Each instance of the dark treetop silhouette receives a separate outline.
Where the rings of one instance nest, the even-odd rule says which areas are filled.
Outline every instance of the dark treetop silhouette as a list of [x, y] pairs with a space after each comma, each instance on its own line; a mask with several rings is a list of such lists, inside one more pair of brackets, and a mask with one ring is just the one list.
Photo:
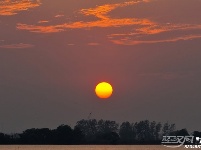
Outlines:
[[[142, 121], [134, 123], [124, 122], [120, 125], [114, 121], [106, 120], [101, 120], [97, 121], [96, 119], [92, 119], [88, 120], [79, 120], [73, 130], [69, 125], [61, 125], [56, 128], [52, 130], [47, 128], [37, 129], [34, 128], [25, 130], [21, 133], [17, 133], [11, 135], [0, 133], [0, 144], [33, 144], [44, 145], [48, 144], [53, 145], [60, 145], [83, 144], [161, 144], [162, 136], [167, 135], [182, 136], [189, 135], [186, 129], [175, 131], [175, 124], [171, 124], [167, 123], [161, 124], [163, 123], [153, 121], [151, 122], [147, 120]], [[193, 135], [201, 137], [201, 132], [195, 131], [191, 134]]]

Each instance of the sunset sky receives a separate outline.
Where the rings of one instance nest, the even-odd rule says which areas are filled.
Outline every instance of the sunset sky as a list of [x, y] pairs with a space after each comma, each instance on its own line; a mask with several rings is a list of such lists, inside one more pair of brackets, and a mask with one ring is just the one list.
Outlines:
[[[201, 99], [201, 0], [85, 0], [0, 0], [0, 132], [20, 132], [28, 128], [40, 128], [45, 127], [54, 128], [61, 124], [67, 124], [73, 127], [78, 120], [87, 118], [90, 112], [92, 112], [91, 118], [115, 120], [120, 123], [124, 121], [134, 122], [144, 120], [176, 123], [177, 129], [186, 128], [192, 131], [197, 130], [201, 131], [201, 121], [200, 117]], [[102, 100], [97, 97], [94, 90], [97, 84], [103, 81], [113, 84], [113, 94], [108, 100]]]

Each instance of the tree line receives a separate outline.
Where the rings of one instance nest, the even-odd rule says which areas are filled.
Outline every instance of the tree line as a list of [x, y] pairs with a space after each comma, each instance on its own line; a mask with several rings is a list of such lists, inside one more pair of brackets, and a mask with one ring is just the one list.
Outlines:
[[[21, 133], [12, 134], [8, 134], [0, 133], [0, 144], [11, 144], [42, 145], [63, 145], [100, 144], [105, 144], [103, 145], [110, 144], [149, 144], [161, 144], [162, 137], [168, 135], [181, 136], [185, 136], [190, 135], [186, 129], [176, 130], [175, 124], [170, 124], [167, 122], [163, 124], [159, 122], [151, 121], [146, 120], [134, 123], [124, 122], [119, 125], [117, 122], [108, 120], [95, 120], [97, 119], [84, 120], [84, 119], [77, 122], [73, 129], [68, 125], [63, 124], [59, 126], [55, 129], [50, 129], [46, 128], [36, 129], [34, 128], [25, 130]], [[201, 137], [201, 132], [195, 131], [192, 134], [192, 135]]]

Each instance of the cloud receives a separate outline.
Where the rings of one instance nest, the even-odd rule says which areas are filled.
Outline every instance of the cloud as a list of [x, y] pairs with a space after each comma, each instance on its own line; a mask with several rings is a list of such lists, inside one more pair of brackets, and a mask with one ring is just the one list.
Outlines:
[[54, 16], [56, 18], [60, 18], [65, 16], [63, 14], [59, 14]]
[[97, 46], [101, 44], [97, 43], [92, 42], [87, 44], [90, 46]]
[[121, 3], [113, 4], [108, 4], [96, 7], [97, 8], [82, 9], [80, 12], [85, 15], [87, 16], [92, 15], [102, 20], [108, 20], [112, 19], [108, 16], [108, 13], [115, 9], [119, 7], [125, 7], [127, 6], [136, 4], [144, 2], [150, 2], [147, 0], [136, 0], [138, 1], [133, 1]]
[[70, 46], [74, 46], [76, 45], [72, 43], [70, 43], [66, 45]]
[[157, 23], [155, 22], [154, 24], [145, 26], [143, 27], [135, 28], [133, 32], [127, 33], [123, 33], [111, 34], [107, 36], [111, 38], [113, 37], [122, 36], [140, 36], [149, 35], [160, 34], [160, 33], [176, 31], [183, 30], [185, 31], [190, 30], [201, 30], [201, 25], [199, 24], [169, 24], [171, 23], [163, 24]]
[[114, 43], [120, 45], [131, 45], [146, 44], [152, 44], [159, 43], [172, 42], [183, 41], [196, 39], [201, 38], [201, 34], [199, 35], [191, 35], [176, 37], [168, 39], [158, 40], [134, 40], [126, 39], [114, 40], [110, 40]]
[[91, 28], [98, 27], [102, 28], [111, 27], [119, 27], [136, 25], [140, 25], [144, 26], [147, 25], [151, 25], [155, 24], [151, 21], [147, 19], [131, 18], [112, 18], [107, 14], [110, 12], [115, 9], [119, 7], [125, 7], [130, 5], [134, 5], [139, 3], [150, 2], [147, 0], [136, 0], [138, 1], [133, 1], [115, 4], [108, 4], [100, 6], [98, 6], [94, 8], [84, 9], [82, 9], [78, 12], [85, 16], [94, 16], [98, 19], [95, 21], [91, 21], [87, 22], [83, 21], [79, 21], [70, 23], [65, 23], [57, 25], [41, 26], [35, 25], [31, 25], [20, 23], [17, 24], [17, 29], [22, 30], [26, 30], [31, 32], [42, 33], [51, 33], [64, 31], [68, 29], [72, 29]]
[[40, 0], [1, 0], [0, 3], [0, 15], [5, 16], [9, 16], [17, 14], [20, 11], [24, 11], [29, 9], [32, 8], [40, 6], [41, 2], [40, 4]]
[[41, 20], [37, 22], [40, 24], [43, 23], [48, 23], [50, 21], [46, 20]]
[[18, 43], [20, 44], [16, 44], [4, 45], [0, 45], [0, 48], [7, 49], [18, 49], [31, 48], [35, 46], [31, 44]]
[[[165, 24], [155, 23], [155, 24], [148, 26], [150, 25], [143, 27], [135, 28], [132, 32], [128, 33], [120, 33], [112, 34], [108, 35], [108, 37], [113, 43], [121, 45], [129, 45], [148, 44], [162, 43], [169, 42], [173, 42], [191, 40], [201, 38], [201, 25], [197, 24]], [[154, 39], [154, 35], [160, 35], [165, 33], [175, 33], [171, 35], [174, 37], [167, 37], [164, 39], [161, 38], [160, 40], [156, 39]], [[189, 32], [197, 30], [197, 34], [193, 34], [179, 35], [182, 33], [178, 32], [174, 32], [177, 31], [182, 31], [183, 33], [188, 31]], [[144, 38], [146, 38], [149, 37], [153, 40], [144, 40]]]
[[64, 31], [67, 29], [76, 29], [87, 28], [100, 27], [104, 28], [109, 27], [120, 27], [124, 26], [139, 25], [146, 25], [151, 24], [153, 23], [146, 19], [132, 19], [126, 18], [124, 19], [118, 19], [102, 20], [90, 22], [85, 22], [79, 21], [81, 22], [76, 22], [69, 24], [67, 23], [59, 25], [41, 26], [34, 25], [30, 25], [18, 23], [17, 25], [17, 29], [22, 30], [27, 30], [31, 32], [42, 33], [51, 33]]
[[[17, 30], [26, 30], [30, 32], [41, 33], [53, 33], [62, 32], [73, 29], [81, 29], [104, 28], [116, 28], [129, 27], [133, 30], [128, 33], [122, 32], [124, 33], [115, 33], [106, 35], [109, 40], [115, 44], [126, 45], [149, 44], [168, 42], [173, 42], [189, 40], [201, 38], [199, 34], [201, 34], [199, 31], [201, 31], [201, 24], [169, 23], [161, 23], [153, 21], [147, 18], [114, 18], [110, 16], [110, 12], [115, 10], [119, 8], [135, 5], [142, 3], [150, 3], [154, 0], [134, 0], [136, 1], [131, 1], [120, 3], [112, 4], [108, 4], [97, 6], [94, 8], [82, 9], [78, 12], [85, 17], [90, 16], [94, 16], [96, 20], [91, 21], [87, 21], [81, 20], [73, 22], [69, 22], [60, 24], [48, 25], [31, 25], [23, 23], [17, 23]], [[156, 39], [154, 35], [160, 35], [161, 39], [160, 40]], [[162, 35], [167, 33], [166, 37], [162, 39]], [[61, 17], [64, 15], [57, 15], [56, 17]], [[196, 35], [191, 33], [195, 33], [195, 31], [198, 31]], [[180, 32], [185, 32], [187, 35], [183, 36], [185, 34]], [[152, 40], [144, 40], [148, 37], [148, 38]], [[121, 31], [123, 30], [118, 30]]]

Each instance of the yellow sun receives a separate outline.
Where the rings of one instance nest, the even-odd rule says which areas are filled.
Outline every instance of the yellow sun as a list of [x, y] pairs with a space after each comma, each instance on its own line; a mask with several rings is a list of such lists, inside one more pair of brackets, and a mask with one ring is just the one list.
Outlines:
[[98, 97], [104, 99], [108, 98], [112, 95], [113, 89], [111, 85], [109, 83], [105, 82], [102, 82], [98, 84], [95, 89], [95, 92]]

